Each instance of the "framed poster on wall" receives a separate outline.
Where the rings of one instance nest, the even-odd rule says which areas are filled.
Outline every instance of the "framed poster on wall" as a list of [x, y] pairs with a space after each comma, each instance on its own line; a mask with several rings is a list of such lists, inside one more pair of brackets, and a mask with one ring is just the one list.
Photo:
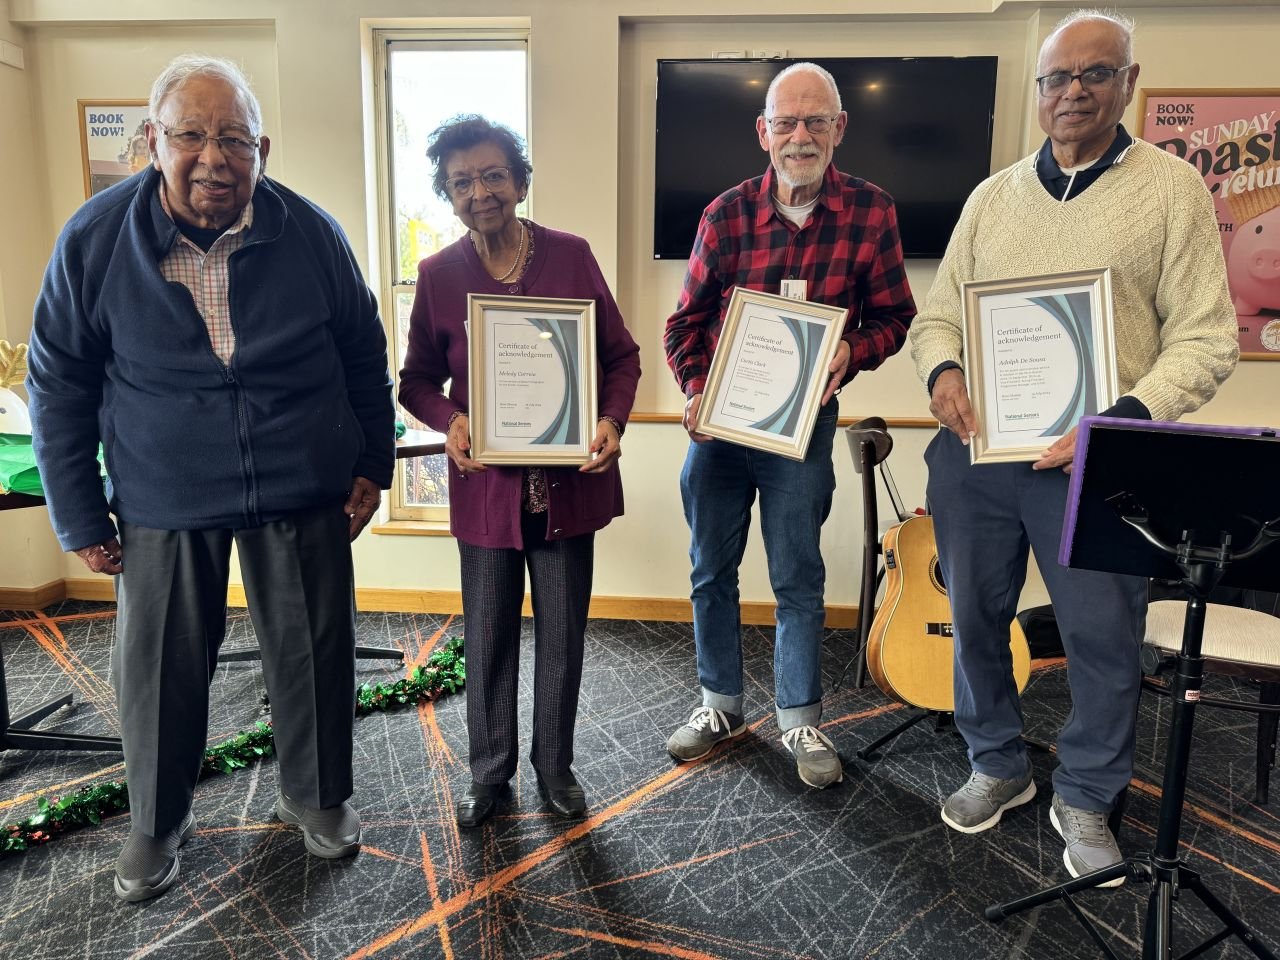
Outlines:
[[1141, 89], [1138, 108], [1141, 138], [1194, 164], [1213, 196], [1226, 262], [1230, 290], [1236, 310], [1242, 359], [1280, 360], [1280, 89]]
[[86, 199], [146, 167], [150, 163], [144, 128], [148, 112], [146, 100], [120, 99], [116, 100], [77, 100], [85, 194]]

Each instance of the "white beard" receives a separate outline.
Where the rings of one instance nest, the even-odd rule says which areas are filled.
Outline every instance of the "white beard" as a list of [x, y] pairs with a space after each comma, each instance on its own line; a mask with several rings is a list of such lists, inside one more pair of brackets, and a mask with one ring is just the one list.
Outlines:
[[806, 166], [798, 168], [784, 164], [776, 172], [779, 180], [791, 189], [807, 187], [821, 181], [825, 170], [825, 165], [821, 163], [821, 154], [796, 148], [789, 145], [782, 150], [782, 158], [801, 156], [807, 158]]

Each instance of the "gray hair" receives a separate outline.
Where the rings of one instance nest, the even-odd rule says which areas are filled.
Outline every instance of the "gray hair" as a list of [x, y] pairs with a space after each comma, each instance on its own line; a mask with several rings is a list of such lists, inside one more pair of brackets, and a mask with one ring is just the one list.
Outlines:
[[184, 54], [174, 58], [154, 81], [150, 94], [148, 108], [149, 117], [153, 120], [157, 119], [159, 110], [164, 101], [191, 79], [198, 76], [218, 78], [234, 88], [242, 99], [247, 109], [251, 135], [255, 137], [261, 133], [262, 125], [260, 104], [252, 90], [248, 79], [239, 66], [230, 60], [199, 54]]
[[1108, 10], [1101, 8], [1083, 8], [1070, 12], [1057, 23], [1041, 47], [1041, 55], [1050, 41], [1066, 28], [1078, 22], [1092, 20], [1110, 23], [1121, 32], [1123, 39], [1123, 56], [1126, 65], [1133, 63], [1133, 37], [1135, 29], [1135, 21], [1129, 17], [1114, 10]]
[[837, 112], [843, 111], [839, 89], [831, 73], [817, 64], [810, 62], [799, 62], [789, 66], [775, 76], [769, 86], [766, 95], [765, 106], [766, 112], [774, 100], [776, 89], [782, 80], [796, 73], [807, 72], [816, 75], [828, 85], [834, 98]]

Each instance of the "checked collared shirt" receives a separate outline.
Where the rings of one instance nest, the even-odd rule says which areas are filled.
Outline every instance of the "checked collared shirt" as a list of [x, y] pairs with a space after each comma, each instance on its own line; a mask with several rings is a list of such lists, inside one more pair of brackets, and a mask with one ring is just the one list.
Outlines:
[[702, 392], [728, 305], [735, 285], [778, 295], [783, 279], [799, 279], [807, 282], [806, 300], [850, 309], [843, 336], [850, 346], [850, 362], [845, 382], [858, 371], [874, 369], [902, 347], [916, 310], [905, 271], [894, 204], [888, 194], [864, 180], [840, 173], [831, 163], [826, 170], [819, 200], [809, 221], [801, 229], [778, 214], [771, 199], [775, 174], [771, 166], [763, 176], [745, 182], [719, 196], [703, 213], [675, 313], [667, 321], [664, 337], [666, 357], [686, 398]]
[[[242, 211], [236, 222], [218, 237], [208, 251], [202, 250], [188, 238], [178, 232], [170, 249], [158, 264], [166, 281], [182, 283], [190, 292], [196, 307], [206, 325], [212, 350], [224, 364], [229, 365], [235, 349], [235, 335], [231, 317], [229, 293], [229, 258], [247, 241], [253, 221], [253, 204], [251, 200]], [[163, 181], [159, 187], [161, 203], [166, 214], [173, 219]]]

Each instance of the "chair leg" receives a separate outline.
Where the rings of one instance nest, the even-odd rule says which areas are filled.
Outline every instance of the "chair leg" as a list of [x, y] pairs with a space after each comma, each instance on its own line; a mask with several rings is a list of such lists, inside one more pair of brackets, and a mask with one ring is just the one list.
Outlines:
[[[1259, 713], [1256, 764], [1255, 802], [1264, 805], [1268, 802], [1270, 770], [1275, 765], [1277, 745], [1277, 730], [1280, 725], [1280, 713]], [[1259, 702], [1266, 705], [1280, 705], [1280, 681], [1262, 681], [1260, 685]]]

